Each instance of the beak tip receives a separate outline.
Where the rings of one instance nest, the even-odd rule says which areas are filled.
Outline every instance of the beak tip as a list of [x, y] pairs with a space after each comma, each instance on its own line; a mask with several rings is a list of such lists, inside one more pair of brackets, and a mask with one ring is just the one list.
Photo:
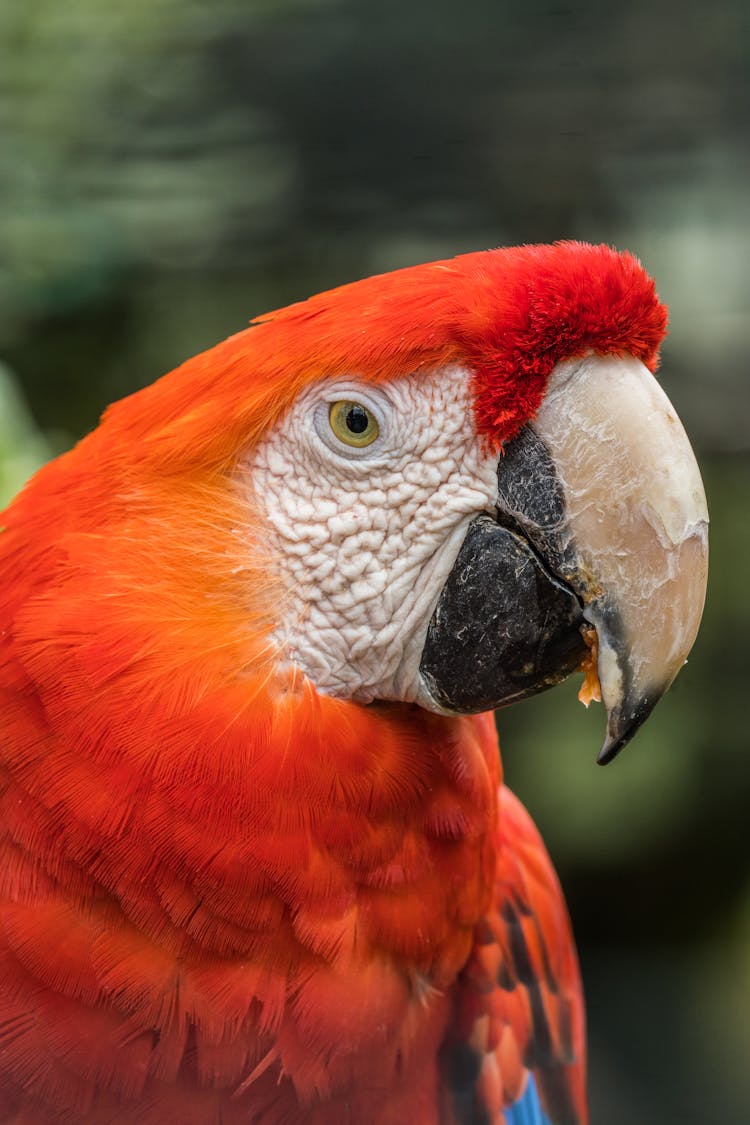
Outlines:
[[598, 765], [605, 766], [611, 763], [617, 756], [627, 743], [629, 736], [612, 738], [607, 735], [597, 757], [596, 761]]
[[651, 713], [658, 701], [667, 690], [669, 681], [656, 689], [652, 689], [634, 698], [630, 697], [620, 701], [608, 714], [606, 735], [601, 749], [597, 757], [597, 765], [609, 765], [634, 736]]

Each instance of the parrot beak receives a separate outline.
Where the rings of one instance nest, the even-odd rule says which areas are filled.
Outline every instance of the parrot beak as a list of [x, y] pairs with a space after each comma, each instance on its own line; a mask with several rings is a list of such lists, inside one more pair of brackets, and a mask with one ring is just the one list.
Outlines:
[[607, 715], [606, 737], [597, 761], [609, 763], [634, 734], [677, 675], [695, 640], [703, 609], [707, 577], [708, 517], [702, 481], [687, 436], [669, 401], [651, 373], [635, 358], [591, 357], [557, 364], [536, 419], [507, 444], [498, 466], [498, 506], [495, 520], [485, 514], [474, 519], [430, 622], [420, 668], [425, 686], [441, 709], [463, 712], [503, 706], [553, 685], [595, 656], [596, 673]]
[[643, 722], [682, 667], [696, 637], [705, 601], [708, 548], [708, 515], [702, 481], [688, 438], [669, 400], [648, 370], [635, 359], [593, 358], [558, 365], [534, 425], [537, 433], [552, 454], [563, 487], [567, 520], [556, 565], [582, 601], [584, 618], [595, 627], [598, 640], [598, 677], [607, 714], [607, 733], [598, 761], [610, 762]]

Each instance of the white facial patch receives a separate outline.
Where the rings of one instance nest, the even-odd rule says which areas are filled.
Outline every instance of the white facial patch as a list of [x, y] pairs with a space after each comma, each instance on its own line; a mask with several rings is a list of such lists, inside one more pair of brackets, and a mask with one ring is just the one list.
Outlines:
[[[470, 373], [459, 367], [449, 367], [424, 375], [408, 375], [381, 385], [350, 379], [322, 381], [306, 390], [253, 453], [250, 475], [257, 506], [267, 525], [269, 554], [277, 561], [286, 594], [275, 638], [285, 658], [302, 669], [320, 692], [366, 703], [375, 699], [411, 701], [436, 710], [420, 681], [419, 665], [428, 625], [441, 591], [460, 550], [469, 522], [481, 512], [494, 511], [497, 498], [497, 457], [476, 433]], [[335, 433], [333, 403], [358, 403], [376, 423], [377, 437], [365, 446], [350, 445]], [[361, 410], [350, 417], [356, 427], [363, 425]]]

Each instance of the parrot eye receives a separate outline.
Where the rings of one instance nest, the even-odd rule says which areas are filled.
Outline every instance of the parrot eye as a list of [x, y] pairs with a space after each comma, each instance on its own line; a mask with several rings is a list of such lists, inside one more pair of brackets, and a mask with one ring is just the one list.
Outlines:
[[347, 445], [360, 448], [371, 445], [379, 436], [380, 428], [378, 422], [373, 413], [360, 403], [346, 400], [331, 403], [329, 411], [329, 423], [332, 431], [339, 440]]

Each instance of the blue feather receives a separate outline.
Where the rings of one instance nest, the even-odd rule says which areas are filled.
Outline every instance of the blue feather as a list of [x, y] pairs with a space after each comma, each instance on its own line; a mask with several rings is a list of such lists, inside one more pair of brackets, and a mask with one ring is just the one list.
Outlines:
[[523, 1096], [509, 1108], [505, 1110], [505, 1117], [506, 1125], [553, 1125], [542, 1109], [536, 1085], [533, 1076], [529, 1074], [528, 1081]]

